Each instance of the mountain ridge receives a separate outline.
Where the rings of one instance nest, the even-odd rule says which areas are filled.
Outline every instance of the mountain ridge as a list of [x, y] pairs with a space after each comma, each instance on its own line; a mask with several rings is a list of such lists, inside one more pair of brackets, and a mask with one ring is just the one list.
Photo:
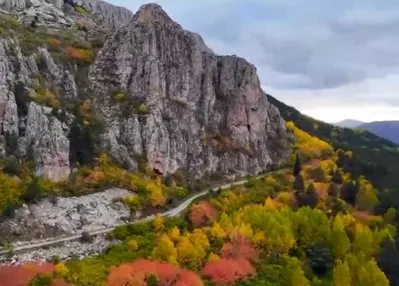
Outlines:
[[399, 121], [391, 120], [393, 121], [375, 121], [367, 123], [362, 124], [359, 126], [357, 128], [369, 131], [370, 132], [376, 134], [376, 135], [391, 141], [397, 144], [399, 144]]
[[334, 125], [341, 127], [352, 128], [356, 128], [361, 125], [365, 123], [363, 122], [358, 120], [352, 119], [347, 119], [334, 123]]

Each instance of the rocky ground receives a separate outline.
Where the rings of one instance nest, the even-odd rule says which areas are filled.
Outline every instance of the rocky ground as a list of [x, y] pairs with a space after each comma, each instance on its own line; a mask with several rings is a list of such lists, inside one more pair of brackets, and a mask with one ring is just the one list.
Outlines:
[[15, 217], [7, 219], [0, 223], [0, 238], [20, 241], [53, 237], [68, 234], [76, 234], [85, 231], [89, 232], [113, 226], [127, 221], [130, 215], [130, 210], [120, 200], [132, 194], [126, 190], [114, 188], [101, 192], [79, 197], [48, 199], [43, 200], [36, 204], [29, 205], [25, 205], [20, 209], [16, 211]]
[[48, 248], [43, 248], [32, 250], [28, 252], [24, 253], [19, 253], [15, 255], [0, 255], [0, 264], [16, 264], [35, 261], [48, 261], [56, 257], [62, 260], [67, 260], [72, 258], [76, 258], [81, 259], [85, 257], [96, 255], [101, 253], [109, 246], [113, 244], [118, 243], [118, 241], [110, 241], [105, 238], [105, 235], [101, 235], [95, 237], [91, 243], [83, 243], [78, 240], [74, 241], [66, 242], [57, 246], [52, 246]]

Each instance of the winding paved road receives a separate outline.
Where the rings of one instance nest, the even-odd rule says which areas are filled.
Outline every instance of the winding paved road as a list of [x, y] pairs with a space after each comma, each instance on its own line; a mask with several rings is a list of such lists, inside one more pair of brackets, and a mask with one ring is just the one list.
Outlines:
[[[77, 240], [82, 237], [82, 233], [78, 233], [80, 234], [52, 238], [41, 240], [33, 240], [22, 245], [15, 246], [13, 250], [14, 252], [18, 252], [30, 250], [38, 248], [46, 247], [57, 244], [69, 241]], [[210, 190], [206, 190], [195, 195], [189, 198], [184, 201], [177, 207], [160, 214], [161, 216], [170, 217], [175, 217], [179, 215], [196, 199], [203, 196], [207, 195], [210, 191]], [[154, 214], [145, 218], [130, 222], [113, 226], [113, 227], [96, 230], [89, 233], [92, 236], [104, 234], [112, 232], [117, 227], [126, 225], [131, 224], [136, 224], [152, 220], [154, 218]], [[249, 181], [247, 179], [239, 181], [218, 186], [211, 189], [212, 191], [216, 191], [219, 189], [225, 189], [229, 188], [233, 186], [242, 185]], [[1, 248], [0, 255], [8, 254], [9, 250], [4, 250], [4, 248]], [[255, 179], [259, 179], [274, 172], [271, 172], [266, 174], [255, 177]], [[280, 171], [274, 171], [277, 172], [282, 172]]]

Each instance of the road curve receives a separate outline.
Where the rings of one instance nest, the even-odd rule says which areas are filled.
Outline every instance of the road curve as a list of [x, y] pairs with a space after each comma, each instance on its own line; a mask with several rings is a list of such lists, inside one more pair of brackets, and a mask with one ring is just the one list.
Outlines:
[[[33, 240], [25, 244], [14, 247], [13, 252], [18, 252], [30, 250], [43, 247], [47, 247], [53, 245], [69, 241], [77, 240], [82, 237], [82, 233], [79, 234], [67, 236], [52, 238], [41, 240]], [[207, 190], [199, 193], [189, 198], [184, 201], [178, 206], [159, 215], [169, 217], [175, 217], [179, 215], [196, 199], [206, 195], [211, 191]], [[89, 232], [90, 235], [92, 236], [104, 234], [112, 232], [116, 227], [132, 224], [136, 224], [152, 220], [154, 218], [154, 214], [150, 216], [131, 222], [128, 222], [123, 224], [119, 224], [109, 228], [105, 228]], [[249, 181], [248, 179], [239, 181], [218, 186], [211, 189], [212, 191], [216, 191], [219, 189], [225, 189], [229, 188], [233, 186], [242, 185]], [[0, 248], [0, 255], [8, 254], [9, 250], [4, 250], [4, 248]], [[273, 173], [273, 172], [265, 174], [253, 178], [259, 179]]]

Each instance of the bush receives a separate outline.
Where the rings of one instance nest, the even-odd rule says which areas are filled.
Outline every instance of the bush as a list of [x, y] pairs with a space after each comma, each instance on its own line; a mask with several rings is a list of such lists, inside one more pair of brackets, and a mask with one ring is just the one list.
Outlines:
[[85, 7], [79, 5], [75, 5], [75, 11], [76, 11], [81, 14], [85, 15], [89, 14], [89, 13], [86, 8], [83, 8]]
[[47, 89], [43, 89], [45, 90], [36, 90], [35, 93], [34, 99], [37, 103], [42, 105], [46, 105], [50, 107], [56, 108], [56, 109], [60, 108], [60, 102], [56, 94]]
[[23, 198], [26, 202], [31, 203], [37, 202], [37, 201], [43, 197], [45, 192], [43, 188], [41, 186], [38, 178], [37, 177], [33, 177], [32, 181], [28, 186], [26, 191], [23, 195]]
[[65, 49], [66, 52], [69, 57], [76, 60], [81, 61], [88, 63], [92, 63], [94, 61], [94, 57], [93, 52], [91, 49], [85, 49], [77, 48], [70, 46]]
[[124, 202], [129, 208], [132, 212], [134, 212], [138, 211], [142, 209], [143, 203], [142, 198], [136, 195], [130, 195], [123, 200]]
[[19, 163], [17, 159], [14, 155], [11, 155], [4, 160], [4, 164], [3, 171], [7, 174], [12, 176], [14, 175], [18, 176], [20, 172], [20, 168]]
[[121, 92], [117, 92], [114, 96], [114, 97], [117, 101], [121, 101], [125, 98], [125, 94]]
[[141, 115], [147, 114], [149, 113], [149, 109], [147, 105], [145, 104], [140, 104], [137, 108], [137, 113], [139, 114], [143, 114]]

